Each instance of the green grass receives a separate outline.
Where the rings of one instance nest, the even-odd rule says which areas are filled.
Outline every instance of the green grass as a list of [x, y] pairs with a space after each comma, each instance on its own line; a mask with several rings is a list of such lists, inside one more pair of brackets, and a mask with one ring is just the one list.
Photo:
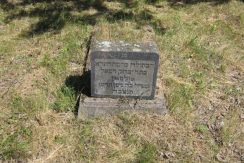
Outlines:
[[143, 145], [143, 149], [139, 152], [137, 158], [138, 156], [138, 160], [135, 162], [142, 163], [146, 163], [150, 162], [151, 163], [156, 162], [156, 158], [155, 160], [157, 153], [157, 148], [153, 145], [148, 143], [148, 144]]
[[167, 99], [168, 99], [168, 103], [170, 111], [174, 114], [175, 114], [181, 119], [186, 122], [189, 121], [188, 116], [190, 119], [190, 113], [194, 111], [194, 93], [195, 89], [191, 86], [179, 83], [176, 81], [169, 80], [167, 86], [172, 87], [173, 89], [171, 92], [171, 93]]
[[[240, 162], [241, 158], [240, 154], [242, 138], [240, 129], [243, 104], [243, 43], [244, 7], [243, 2], [234, 0], [227, 3], [215, 4], [215, 1], [190, 4], [180, 3], [172, 4], [168, 1], [147, 0], [123, 1], [87, 1], [83, 2], [73, 1], [37, 2], [29, 1], [24, 4], [4, 0], [0, 5], [0, 91], [2, 96], [0, 100], [0, 161], [12, 161], [81, 162], [213, 162], [219, 161], [219, 155], [230, 162]], [[156, 116], [144, 114], [125, 113], [114, 116], [94, 119], [87, 121], [80, 121], [75, 118], [77, 97], [82, 89], [76, 84], [83, 83], [80, 79], [90, 37], [95, 29], [101, 30], [96, 35], [97, 39], [116, 40], [122, 40], [130, 42], [137, 42], [155, 40], [160, 51], [160, 57], [159, 78], [162, 82], [168, 105], [169, 113], [165, 116]], [[149, 26], [154, 32], [147, 31]], [[164, 154], [171, 153], [170, 157]]]
[[85, 161], [94, 161], [94, 160], [96, 156], [96, 135], [94, 135], [93, 130], [93, 126], [94, 124], [92, 122], [86, 121], [84, 126], [83, 126], [79, 132], [79, 142], [78, 146], [77, 146], [81, 154], [81, 159]]
[[29, 151], [32, 139], [32, 131], [28, 128], [21, 128], [12, 133], [7, 137], [2, 137], [0, 144], [1, 151], [0, 154], [0, 158], [4, 160], [7, 160], [12, 158], [17, 159], [24, 158], [28, 156], [28, 151]]
[[64, 86], [65, 87], [61, 87], [61, 89], [57, 91], [56, 97], [56, 101], [54, 102], [53, 106], [52, 106], [54, 110], [59, 111], [73, 111], [74, 113], [75, 109], [74, 111], [76, 100], [75, 95], [75, 91], [71, 88]]
[[206, 125], [200, 124], [196, 126], [195, 131], [199, 132], [200, 133], [204, 133], [208, 131], [208, 127]]

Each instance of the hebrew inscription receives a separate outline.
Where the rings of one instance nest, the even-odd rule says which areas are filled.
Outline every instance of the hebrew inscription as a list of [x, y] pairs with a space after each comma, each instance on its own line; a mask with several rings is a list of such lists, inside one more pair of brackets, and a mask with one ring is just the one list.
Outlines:
[[134, 43], [126, 43], [122, 41], [118, 42], [114, 42], [104, 41], [100, 42], [96, 40], [91, 47], [90, 59], [91, 67], [91, 96], [96, 97], [110, 97], [115, 98], [122, 97], [131, 98], [148, 99], [153, 99], [155, 95], [157, 75], [159, 59], [159, 56], [157, 48], [155, 44], [151, 42], [138, 44]]
[[147, 60], [139, 57], [131, 59], [131, 58], [109, 58], [98, 57], [98, 58], [94, 57], [92, 61], [92, 92], [93, 96], [109, 96], [116, 97], [120, 96], [125, 97], [137, 97], [139, 98], [148, 97], [148, 98], [153, 96], [155, 89], [155, 85], [156, 75], [155, 71], [157, 70], [156, 66], [158, 60]]
[[94, 59], [95, 69], [95, 78], [94, 82], [95, 88], [95, 94], [99, 95], [132, 96], [151, 96], [153, 87], [153, 78], [155, 65], [155, 61], [137, 60], [130, 60], [110, 59]]

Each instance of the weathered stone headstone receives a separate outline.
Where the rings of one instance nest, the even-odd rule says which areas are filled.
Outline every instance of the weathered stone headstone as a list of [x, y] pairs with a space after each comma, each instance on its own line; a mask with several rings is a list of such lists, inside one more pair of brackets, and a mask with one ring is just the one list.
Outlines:
[[164, 98], [163, 92], [161, 87], [156, 87], [157, 84], [160, 85], [160, 80], [157, 80], [157, 75], [159, 63], [159, 56], [156, 44], [152, 43], [153, 42], [138, 44], [134, 44], [122, 42], [98, 41], [94, 41], [91, 46], [88, 58], [87, 65], [88, 71], [91, 71], [91, 98], [81, 94], [78, 113], [78, 118], [93, 117], [110, 114], [115, 114], [124, 111], [146, 111], [161, 114], [166, 113], [166, 104]]
[[157, 75], [159, 56], [157, 50], [156, 45], [152, 43], [142, 44], [130, 44], [122, 42], [113, 43], [106, 41], [95, 43], [91, 52], [91, 95], [94, 97], [113, 97], [111, 98], [120, 97], [134, 98], [145, 99], [153, 99], [155, 94], [155, 90]]

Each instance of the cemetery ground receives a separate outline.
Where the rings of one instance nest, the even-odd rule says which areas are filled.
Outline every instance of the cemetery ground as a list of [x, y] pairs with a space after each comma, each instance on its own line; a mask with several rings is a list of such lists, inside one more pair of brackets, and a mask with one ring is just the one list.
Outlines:
[[[173, 162], [240, 162], [244, 161], [244, 37], [244, 5], [242, 1], [165, 1], [103, 1], [59, 0], [55, 1], [43, 0], [0, 0], [0, 133], [0, 161], [13, 162], [17, 161], [28, 162]], [[89, 46], [90, 38], [97, 27], [103, 29], [102, 38], [132, 42], [144, 41], [152, 38], [157, 42], [160, 53], [159, 79], [163, 82], [157, 87], [162, 87], [165, 94], [169, 111], [166, 116], [132, 113], [124, 113], [114, 116], [83, 120], [77, 120], [77, 97], [83, 91], [88, 89], [84, 86], [87, 81], [82, 77], [84, 62]]]

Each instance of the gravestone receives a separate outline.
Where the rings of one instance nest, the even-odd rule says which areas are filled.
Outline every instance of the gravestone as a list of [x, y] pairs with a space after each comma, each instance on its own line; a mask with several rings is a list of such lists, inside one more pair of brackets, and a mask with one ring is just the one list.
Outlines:
[[134, 98], [145, 99], [153, 99], [155, 94], [155, 90], [159, 58], [155, 44], [151, 43], [143, 44], [130, 44], [122, 42], [113, 43], [111, 42], [105, 41], [96, 43], [93, 48], [91, 54], [91, 95], [94, 97], [109, 97], [113, 98], [120, 97]]
[[94, 117], [111, 114], [110, 115], [125, 111], [146, 111], [159, 114], [162, 114], [166, 113], [166, 106], [160, 80], [157, 80], [159, 63], [159, 55], [156, 44], [151, 42], [138, 44], [138, 43], [115, 42], [105, 41], [93, 41], [89, 53], [87, 63], [87, 71], [90, 71], [91, 85], [91, 97], [81, 95], [79, 105], [78, 116], [79, 118]]

